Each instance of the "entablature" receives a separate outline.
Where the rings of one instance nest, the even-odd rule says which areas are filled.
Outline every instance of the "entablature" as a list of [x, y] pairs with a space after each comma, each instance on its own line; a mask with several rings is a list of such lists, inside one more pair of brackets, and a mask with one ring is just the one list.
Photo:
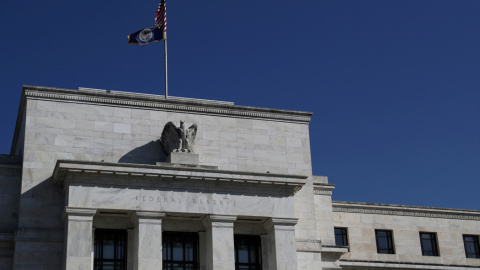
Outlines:
[[58, 160], [53, 173], [54, 184], [64, 187], [73, 184], [81, 184], [105, 186], [122, 187], [160, 188], [174, 190], [226, 191], [230, 193], [243, 194], [261, 194], [290, 196], [295, 194], [306, 182], [308, 176], [300, 175], [260, 173], [252, 172], [219, 170], [209, 166], [180, 166], [176, 164], [160, 163], [156, 165], [79, 161], [71, 160]]

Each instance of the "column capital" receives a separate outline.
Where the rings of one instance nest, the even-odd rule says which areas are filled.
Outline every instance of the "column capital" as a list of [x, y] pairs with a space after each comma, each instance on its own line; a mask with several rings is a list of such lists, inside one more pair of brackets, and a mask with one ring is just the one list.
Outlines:
[[266, 229], [268, 231], [273, 229], [294, 230], [294, 226], [298, 223], [298, 218], [270, 218], [264, 222], [263, 225]]
[[237, 220], [237, 216], [223, 215], [207, 215], [202, 221], [202, 222], [205, 227], [218, 226], [222, 226], [233, 227], [233, 223]]
[[87, 208], [85, 208], [65, 207], [64, 211], [62, 215], [62, 219], [64, 222], [66, 218], [70, 219], [85, 220], [93, 220], [93, 216], [97, 213], [97, 209]]
[[132, 214], [131, 219], [134, 224], [138, 224], [140, 222], [144, 222], [148, 221], [150, 223], [160, 223], [161, 225], [162, 220], [165, 216], [165, 213], [161, 212], [141, 211], [136, 211]]

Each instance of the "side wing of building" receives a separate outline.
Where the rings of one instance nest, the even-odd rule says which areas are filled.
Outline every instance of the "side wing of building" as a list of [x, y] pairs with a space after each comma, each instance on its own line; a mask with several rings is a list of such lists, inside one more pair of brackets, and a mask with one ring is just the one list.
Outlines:
[[480, 211], [394, 205], [342, 202], [334, 201], [332, 205], [332, 218], [335, 229], [337, 244], [348, 246], [348, 252], [342, 255], [338, 263], [343, 269], [480, 269], [480, 252], [478, 248], [480, 231]]

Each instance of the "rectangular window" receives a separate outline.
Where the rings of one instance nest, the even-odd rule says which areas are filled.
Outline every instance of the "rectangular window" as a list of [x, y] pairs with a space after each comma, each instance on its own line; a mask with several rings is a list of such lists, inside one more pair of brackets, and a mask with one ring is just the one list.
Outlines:
[[420, 232], [420, 238], [422, 253], [423, 256], [439, 256], [437, 241], [436, 234], [434, 233]]
[[348, 246], [347, 228], [334, 228], [335, 236], [335, 242], [336, 246]]
[[467, 259], [468, 258], [480, 258], [480, 252], [479, 241], [479, 237], [475, 235], [463, 235], [465, 250]]
[[198, 233], [176, 232], [163, 232], [162, 236], [163, 258], [163, 265], [162, 269], [167, 270], [195, 270], [199, 269], [198, 254]]
[[234, 235], [235, 262], [235, 270], [262, 270], [261, 259], [261, 253], [260, 236], [256, 235]]
[[377, 249], [377, 253], [386, 254], [395, 254], [394, 248], [394, 244], [393, 240], [392, 231], [388, 230], [375, 230], [376, 238]]
[[95, 229], [94, 250], [94, 270], [127, 270], [127, 264], [126, 260], [127, 256], [127, 230], [117, 230]]

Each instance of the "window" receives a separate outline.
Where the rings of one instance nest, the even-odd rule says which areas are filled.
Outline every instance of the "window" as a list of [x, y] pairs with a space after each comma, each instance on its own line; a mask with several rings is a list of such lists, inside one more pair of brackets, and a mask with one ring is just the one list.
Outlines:
[[465, 250], [467, 259], [468, 258], [480, 258], [480, 252], [479, 241], [479, 237], [475, 235], [463, 235]]
[[127, 240], [127, 234], [126, 230], [115, 230], [95, 229], [94, 252], [94, 270], [126, 270], [127, 268], [126, 260]]
[[235, 270], [262, 270], [261, 259], [261, 252], [260, 237], [257, 235], [234, 235], [235, 262]]
[[422, 253], [423, 256], [439, 256], [437, 241], [435, 233], [420, 232], [420, 238]]
[[163, 258], [163, 265], [162, 269], [167, 270], [194, 270], [199, 269], [198, 256], [198, 233], [174, 232], [163, 232], [162, 236]]
[[383, 254], [395, 254], [394, 249], [393, 242], [392, 231], [388, 230], [376, 230], [375, 232], [376, 236], [377, 252]]
[[347, 228], [334, 228], [335, 234], [335, 242], [336, 246], [348, 246]]

